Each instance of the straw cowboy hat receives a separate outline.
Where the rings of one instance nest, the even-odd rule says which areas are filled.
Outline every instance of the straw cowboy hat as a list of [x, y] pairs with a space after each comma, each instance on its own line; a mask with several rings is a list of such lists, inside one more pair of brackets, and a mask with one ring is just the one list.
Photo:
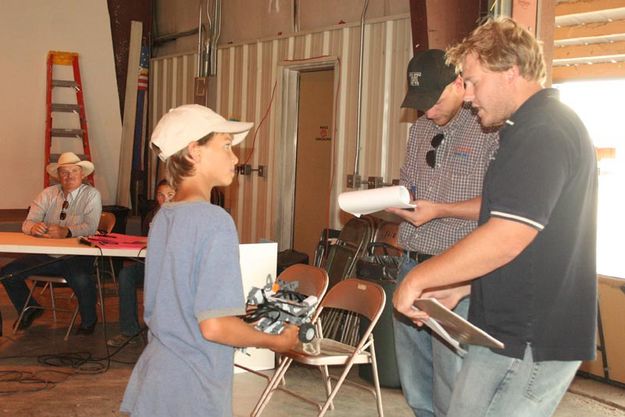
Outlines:
[[58, 180], [58, 168], [62, 166], [77, 165], [81, 167], [83, 171], [83, 174], [85, 177], [89, 175], [93, 172], [95, 168], [93, 163], [87, 160], [81, 160], [77, 155], [72, 152], [66, 152], [61, 154], [57, 162], [48, 164], [46, 168], [47, 173], [53, 178]]

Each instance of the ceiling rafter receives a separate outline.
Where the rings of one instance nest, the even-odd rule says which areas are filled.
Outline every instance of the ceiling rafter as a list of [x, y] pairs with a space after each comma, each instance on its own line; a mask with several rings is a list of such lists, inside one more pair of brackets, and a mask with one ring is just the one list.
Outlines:
[[625, 8], [625, 0], [575, 0], [571, 1], [562, 1], [557, 3], [555, 13], [556, 17], [583, 13], [588, 13], [600, 11], [604, 11], [612, 9]]
[[555, 28], [554, 37], [554, 41], [569, 40], [575, 40], [584, 41], [594, 37], [601, 37], [619, 35], [625, 33], [625, 20], [617, 20], [619, 21], [605, 22], [597, 22], [581, 25], [558, 27]]
[[611, 57], [625, 55], [625, 41], [617, 41], [619, 42], [601, 43], [597, 43], [585, 45], [572, 45], [555, 48], [553, 56], [554, 62], [562, 59], [581, 58], [585, 57], [589, 59], [600, 59], [604, 60]]
[[624, 78], [625, 74], [625, 62], [618, 62], [616, 63], [604, 63], [585, 65], [554, 66], [552, 70], [552, 75], [554, 82], [559, 82], [579, 80], [619, 78]]
[[553, 82], [572, 80], [608, 78], [625, 78], [625, 0], [558, 0], [555, 9], [555, 22], [552, 76]]

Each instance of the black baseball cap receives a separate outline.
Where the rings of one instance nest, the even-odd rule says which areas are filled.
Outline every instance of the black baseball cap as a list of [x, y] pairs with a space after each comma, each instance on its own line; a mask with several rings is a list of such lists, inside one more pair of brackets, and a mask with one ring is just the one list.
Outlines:
[[407, 71], [408, 91], [402, 104], [401, 107], [408, 107], [425, 112], [435, 105], [446, 86], [452, 82], [457, 77], [454, 67], [445, 63], [445, 52], [438, 49], [431, 49], [417, 52], [414, 57], [410, 60]]

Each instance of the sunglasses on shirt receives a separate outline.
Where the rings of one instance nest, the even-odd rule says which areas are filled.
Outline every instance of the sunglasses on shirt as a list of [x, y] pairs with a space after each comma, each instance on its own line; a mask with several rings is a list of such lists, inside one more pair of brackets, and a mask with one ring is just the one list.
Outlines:
[[433, 148], [426, 153], [426, 162], [431, 168], [435, 168], [436, 164], [436, 151], [442, 142], [444, 138], [444, 134], [440, 133], [433, 137], [431, 141], [431, 145]]
[[66, 219], [66, 210], [69, 206], [69, 202], [66, 200], [65, 199], [62, 205], [62, 209], [60, 215], [60, 220], [62, 221]]

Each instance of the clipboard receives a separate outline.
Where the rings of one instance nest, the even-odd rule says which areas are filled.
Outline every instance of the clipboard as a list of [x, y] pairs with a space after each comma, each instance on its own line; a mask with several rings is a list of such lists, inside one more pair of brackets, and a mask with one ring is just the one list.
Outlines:
[[430, 317], [425, 322], [426, 325], [457, 349], [464, 352], [460, 344], [478, 345], [490, 348], [503, 349], [504, 344], [481, 329], [466, 320], [454, 312], [442, 305], [438, 300], [430, 298], [422, 298], [414, 301], [413, 307], [419, 310], [426, 312]]

